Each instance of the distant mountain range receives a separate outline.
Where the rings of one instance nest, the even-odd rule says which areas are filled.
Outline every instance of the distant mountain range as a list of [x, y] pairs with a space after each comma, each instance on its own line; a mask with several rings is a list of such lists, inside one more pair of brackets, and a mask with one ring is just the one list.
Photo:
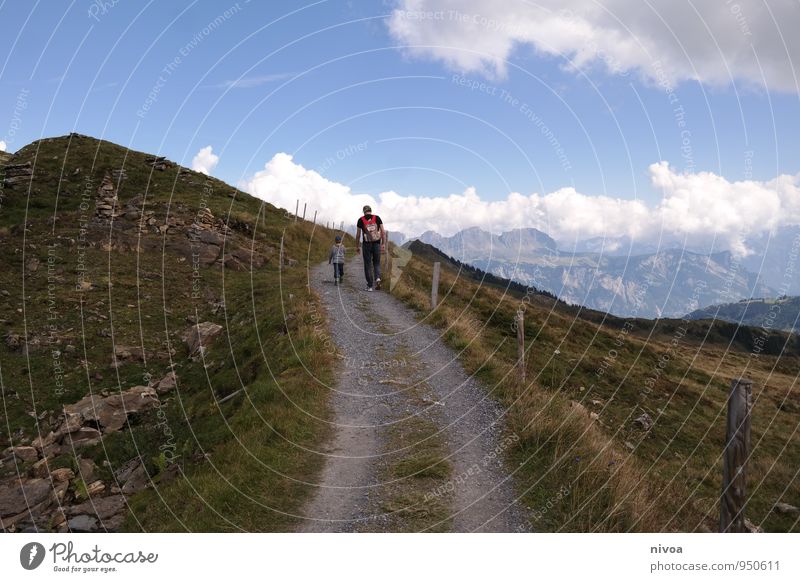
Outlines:
[[800, 265], [794, 265], [800, 245], [800, 227], [786, 227], [773, 234], [745, 241], [756, 253], [740, 260], [729, 252], [705, 253], [700, 249], [689, 250], [675, 244], [658, 247], [637, 243], [625, 237], [583, 240], [564, 251], [548, 234], [532, 228], [511, 230], [498, 235], [473, 227], [446, 237], [430, 230], [417, 238], [456, 259], [496, 275], [547, 291], [564, 301], [627, 317], [681, 317], [704, 306], [733, 302], [754, 297], [800, 294]]
[[746, 299], [738, 302], [711, 306], [691, 312], [685, 318], [694, 320], [703, 319], [718, 319], [742, 325], [794, 332], [800, 332], [800, 297], [782, 297], [778, 299]]

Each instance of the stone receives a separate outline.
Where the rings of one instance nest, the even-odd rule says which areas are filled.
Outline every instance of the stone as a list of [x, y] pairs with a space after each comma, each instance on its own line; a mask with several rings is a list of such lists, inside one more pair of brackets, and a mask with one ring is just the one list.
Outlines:
[[98, 522], [96, 518], [88, 515], [79, 515], [67, 521], [69, 530], [73, 532], [93, 532], [98, 530]]
[[32, 446], [13, 446], [15, 447], [10, 447], [3, 452], [6, 454], [10, 454], [23, 462], [29, 462], [38, 460], [39, 455], [37, 449]]
[[78, 460], [79, 475], [84, 482], [92, 482], [96, 477], [99, 469], [93, 460], [80, 457]]
[[70, 482], [64, 481], [54, 485], [54, 492], [57, 499], [59, 503], [63, 502], [65, 496], [70, 485]]
[[114, 471], [114, 476], [116, 481], [120, 483], [125, 483], [141, 463], [138, 458], [133, 458], [120, 467]]
[[40, 262], [38, 258], [34, 257], [28, 260], [26, 264], [26, 270], [30, 273], [37, 272], [40, 266]]
[[15, 351], [21, 348], [24, 343], [24, 340], [20, 334], [8, 332], [5, 337], [5, 344], [10, 350]]
[[114, 345], [114, 355], [117, 360], [143, 362], [146, 354], [142, 348], [137, 346]]
[[217, 246], [222, 246], [225, 240], [223, 236], [219, 233], [211, 230], [202, 230], [195, 236], [189, 236], [195, 242], [199, 242], [205, 244], [209, 244]]
[[69, 468], [60, 468], [52, 471], [51, 474], [53, 481], [58, 482], [62, 482], [69, 481], [75, 477], [74, 472]]
[[211, 322], [203, 322], [189, 328], [184, 335], [184, 340], [188, 347], [190, 355], [194, 355], [195, 353], [199, 352], [201, 348], [207, 349], [219, 335], [223, 329], [221, 325]]
[[783, 502], [777, 502], [774, 507], [777, 513], [794, 516], [800, 516], [800, 508]]
[[161, 380], [156, 383], [155, 388], [159, 394], [163, 394], [168, 392], [176, 388], [177, 384], [177, 376], [173, 371], [169, 371]]
[[86, 485], [86, 492], [90, 499], [101, 494], [105, 489], [105, 484], [100, 480], [96, 480]]
[[633, 425], [638, 428], [646, 432], [650, 431], [653, 425], [653, 421], [651, 417], [647, 413], [643, 413], [633, 421]]
[[140, 464], [129, 474], [122, 487], [122, 492], [125, 494], [133, 494], [146, 488], [149, 483], [150, 479], [144, 465]]
[[744, 527], [748, 533], [763, 533], [763, 528], [751, 522], [749, 519], [745, 518], [744, 521]]
[[95, 423], [105, 432], [113, 432], [121, 429], [125, 424], [130, 414], [135, 414], [158, 407], [159, 403], [156, 391], [148, 386], [136, 386], [124, 392], [105, 397], [97, 395], [88, 395], [75, 404], [63, 406], [66, 413], [79, 414], [83, 422], [90, 421]]
[[30, 472], [31, 476], [39, 478], [46, 478], [49, 474], [49, 470], [48, 459], [44, 458], [36, 462], [31, 468]]
[[42, 447], [44, 447], [51, 443], [57, 442], [63, 435], [79, 430], [83, 423], [83, 418], [79, 412], [73, 412], [65, 411], [62, 416], [62, 420], [55, 433], [51, 433], [53, 436], [52, 440], [49, 434], [46, 440], [42, 442]]
[[32, 507], [48, 500], [52, 490], [49, 480], [36, 478], [25, 480], [23, 479], [21, 485], [19, 479], [14, 478], [7, 481], [0, 483], [0, 517], [14, 516], [26, 511]]
[[6, 165], [4, 168], [4, 185], [7, 186], [12, 187], [17, 184], [30, 184], [31, 178], [33, 173], [31, 163], [27, 162], [24, 164], [18, 164]]
[[96, 517], [102, 520], [107, 520], [125, 510], [126, 506], [126, 498], [120, 494], [109, 496], [96, 498], [74, 506], [68, 507], [65, 509], [67, 516], [88, 515]]
[[64, 444], [75, 447], [80, 446], [89, 446], [98, 444], [103, 434], [98, 430], [89, 426], [83, 426], [75, 431], [66, 434], [64, 438]]

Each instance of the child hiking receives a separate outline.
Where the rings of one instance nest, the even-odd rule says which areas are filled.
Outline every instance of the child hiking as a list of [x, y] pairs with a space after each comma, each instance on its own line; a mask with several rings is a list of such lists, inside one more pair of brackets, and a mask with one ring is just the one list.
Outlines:
[[357, 255], [361, 250], [363, 237], [363, 254], [364, 270], [367, 286], [366, 291], [373, 291], [373, 289], [380, 289], [381, 281], [381, 253], [384, 247], [384, 232], [382, 220], [379, 216], [372, 214], [371, 206], [367, 205], [363, 207], [363, 216], [357, 221], [356, 250]]
[[333, 264], [334, 270], [334, 284], [338, 285], [343, 282], [345, 255], [345, 248], [342, 242], [342, 237], [338, 234], [335, 238], [335, 244], [331, 247], [329, 257], [329, 264]]

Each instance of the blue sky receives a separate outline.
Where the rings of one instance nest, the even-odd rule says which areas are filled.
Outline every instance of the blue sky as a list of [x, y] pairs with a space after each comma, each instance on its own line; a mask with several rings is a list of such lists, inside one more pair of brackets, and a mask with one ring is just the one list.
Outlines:
[[[476, 37], [498, 39], [492, 27], [460, 29], [451, 23], [417, 22], [421, 17], [407, 18], [397, 27], [397, 10], [470, 8], [471, 0], [408, 0], [393, 2], [149, 2], [99, 0], [66, 2], [5, 2], [0, 5], [0, 39], [5, 57], [0, 74], [0, 138], [11, 152], [35, 139], [76, 131], [165, 156], [189, 166], [199, 149], [210, 145], [220, 160], [211, 173], [231, 183], [245, 183], [281, 151], [292, 156], [293, 162], [361, 195], [392, 191], [402, 196], [444, 197], [474, 187], [483, 202], [504, 201], [511, 192], [543, 194], [570, 186], [587, 197], [601, 195], [658, 206], [666, 194], [652, 185], [650, 165], [665, 160], [676, 174], [710, 172], [730, 183], [748, 178], [765, 183], [782, 174], [796, 175], [800, 120], [797, 91], [765, 89], [746, 66], [731, 59], [732, 80], [721, 82], [704, 58], [696, 80], [682, 73], [678, 59], [663, 56], [672, 91], [658, 85], [657, 75], [633, 61], [616, 71], [608, 64], [613, 48], [601, 48], [576, 71], [566, 65], [583, 50], [572, 45], [555, 54], [539, 32], [509, 33], [512, 45], [495, 56], [507, 61], [501, 68], [451, 57], [444, 51], [402, 48], [407, 44], [463, 43], [468, 48]], [[721, 18], [720, 31], [742, 27], [742, 22]], [[601, 31], [609, 27], [589, 13], [581, 17]], [[762, 48], [766, 68], [781, 55]], [[756, 29], [761, 21], [751, 11], [749, 25]]]

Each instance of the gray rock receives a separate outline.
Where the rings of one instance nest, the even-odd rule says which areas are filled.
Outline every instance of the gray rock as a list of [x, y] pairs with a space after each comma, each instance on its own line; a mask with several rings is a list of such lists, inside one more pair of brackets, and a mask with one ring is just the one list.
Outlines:
[[98, 469], [97, 465], [91, 459], [79, 458], [78, 463], [79, 470], [79, 474], [84, 482], [88, 483], [94, 481], [97, 475]]
[[[104, 432], [113, 432], [121, 429], [125, 424], [129, 415], [138, 413], [158, 407], [159, 402], [155, 389], [148, 386], [135, 386], [119, 394], [115, 394], [105, 397], [93, 394], [85, 397], [77, 403], [63, 407], [66, 414], [79, 414], [83, 424], [90, 421], [101, 427]], [[78, 432], [85, 431], [87, 427], [82, 427]]]
[[653, 421], [651, 417], [647, 413], [643, 413], [633, 421], [634, 426], [646, 432], [651, 430], [653, 425]]
[[783, 502], [779, 502], [775, 504], [775, 508], [776, 512], [787, 515], [796, 516], [800, 516], [800, 508]]
[[51, 474], [53, 481], [58, 482], [64, 482], [69, 481], [75, 477], [74, 472], [69, 468], [60, 468], [52, 471]]
[[97, 517], [101, 520], [107, 520], [120, 513], [126, 509], [126, 500], [123, 495], [119, 494], [106, 497], [95, 498], [80, 504], [66, 508], [66, 514], [71, 517], [76, 516], [85, 515]]
[[98, 527], [98, 522], [96, 518], [88, 515], [79, 515], [67, 521], [69, 530], [75, 532], [90, 532], [97, 531]]
[[14, 478], [8, 481], [0, 483], [0, 517], [5, 517], [19, 514], [47, 500], [52, 490], [49, 480], [36, 478], [27, 480], [23, 480], [21, 486], [18, 478]]
[[163, 394], [172, 390], [176, 388], [177, 384], [177, 377], [173, 371], [170, 371], [159, 381], [156, 383], [155, 388], [159, 394]]
[[4, 454], [10, 454], [24, 462], [36, 461], [38, 458], [38, 450], [32, 446], [13, 446], [15, 447], [10, 447], [4, 451]]
[[203, 322], [189, 328], [184, 336], [184, 340], [188, 347], [190, 355], [194, 355], [202, 348], [207, 349], [222, 331], [223, 327], [218, 324], [210, 322]]
[[128, 478], [124, 483], [122, 487], [122, 492], [126, 494], [133, 494], [146, 488], [150, 481], [149, 476], [144, 466], [139, 464], [132, 472]]

